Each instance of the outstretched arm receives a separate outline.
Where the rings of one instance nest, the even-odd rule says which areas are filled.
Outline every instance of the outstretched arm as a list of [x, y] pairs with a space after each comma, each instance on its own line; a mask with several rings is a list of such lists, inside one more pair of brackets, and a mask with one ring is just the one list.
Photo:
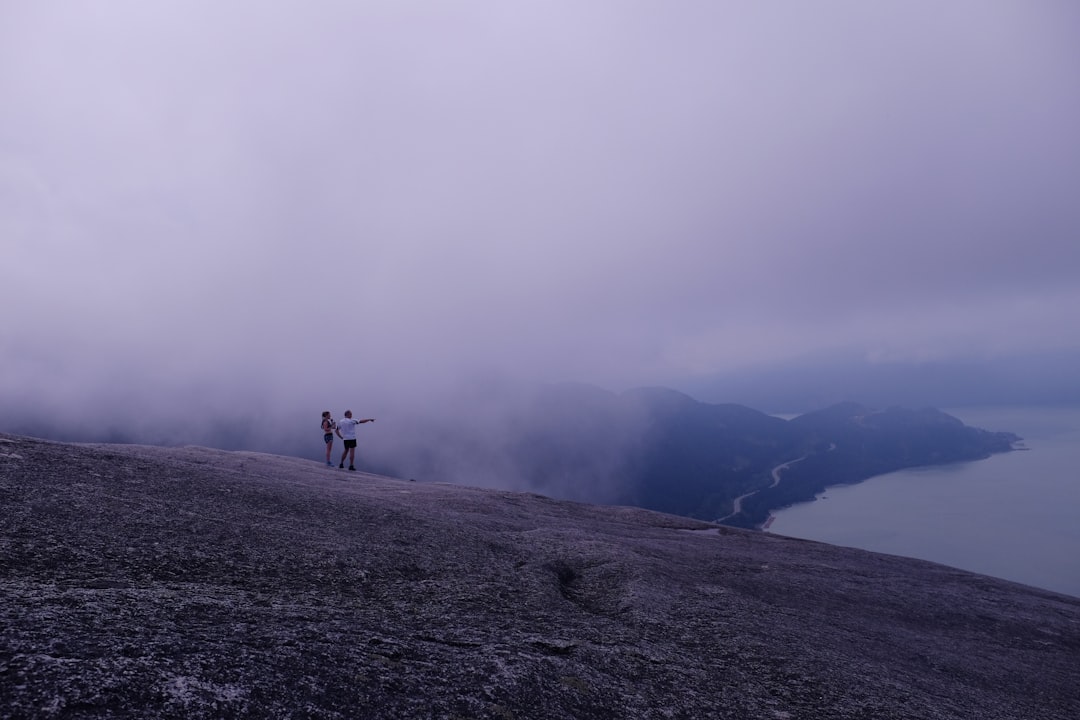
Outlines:
[[368, 419], [363, 419], [358, 422], [362, 423], [373, 422], [376, 420], [373, 418], [366, 418]]

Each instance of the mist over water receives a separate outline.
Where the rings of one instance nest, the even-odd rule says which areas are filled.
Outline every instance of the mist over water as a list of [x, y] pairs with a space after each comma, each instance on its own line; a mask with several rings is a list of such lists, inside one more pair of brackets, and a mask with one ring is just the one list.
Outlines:
[[968, 424], [992, 430], [1008, 430], [1023, 436], [1026, 450], [997, 455], [981, 461], [901, 471], [871, 479], [858, 485], [829, 488], [818, 500], [779, 511], [768, 531], [773, 533], [923, 559], [1080, 597], [1080, 416], [1080, 407], [1028, 407], [956, 408], [947, 411]]

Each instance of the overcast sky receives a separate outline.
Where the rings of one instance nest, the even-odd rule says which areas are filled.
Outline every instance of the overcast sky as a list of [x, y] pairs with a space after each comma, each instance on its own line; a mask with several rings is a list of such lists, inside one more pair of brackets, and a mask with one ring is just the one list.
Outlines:
[[1080, 5], [1073, 0], [896, 0], [811, 3], [631, 0], [296, 1], [144, 0], [58, 3], [0, 0], [0, 390], [7, 404], [88, 415], [126, 403], [143, 412], [248, 401], [263, 409], [341, 405], [491, 372], [540, 380], [593, 382], [614, 390], [797, 360], [816, 353], [845, 350], [873, 362], [979, 358], [1080, 346]]

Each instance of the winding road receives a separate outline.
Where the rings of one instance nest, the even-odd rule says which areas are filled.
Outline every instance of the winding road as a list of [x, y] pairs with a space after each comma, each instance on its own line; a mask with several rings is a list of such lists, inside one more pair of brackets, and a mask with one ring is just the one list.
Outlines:
[[[794, 464], [806, 459], [808, 454], [794, 460], [788, 461], [777, 466], [772, 469], [771, 474], [773, 480], [770, 486], [764, 489], [769, 489], [777, 486], [780, 480], [782, 471]], [[761, 491], [762, 489], [757, 489], [736, 498], [733, 502], [733, 512], [726, 516], [715, 521], [715, 522], [720, 523], [741, 513], [742, 509], [742, 501], [746, 498], [751, 496]]]
[[[742, 503], [744, 499], [762, 491], [764, 489], [771, 489], [779, 484], [782, 472], [791, 466], [806, 459], [810, 455], [808, 454], [793, 460], [788, 461], [777, 466], [772, 469], [771, 474], [773, 481], [767, 488], [758, 489], [742, 495], [736, 498], [733, 502], [733, 512], [726, 516], [715, 521], [716, 523], [720, 523], [739, 514], [742, 510]], [[837, 446], [835, 442], [832, 442], [825, 452], [830, 452], [835, 450]], [[766, 529], [771, 521], [771, 517], [764, 525], [762, 529]]]

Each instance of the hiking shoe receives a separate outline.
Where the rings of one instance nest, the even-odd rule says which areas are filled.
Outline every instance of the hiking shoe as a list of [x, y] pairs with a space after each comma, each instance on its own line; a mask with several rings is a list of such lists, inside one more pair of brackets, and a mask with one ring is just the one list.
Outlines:
[[332, 467], [332, 463], [329, 461], [327, 461], [326, 464], [328, 467]]
[[339, 463], [339, 468], [344, 469], [344, 465], [342, 462], [340, 465]]
[[355, 471], [355, 467], [350, 465], [348, 469], [351, 471]]

